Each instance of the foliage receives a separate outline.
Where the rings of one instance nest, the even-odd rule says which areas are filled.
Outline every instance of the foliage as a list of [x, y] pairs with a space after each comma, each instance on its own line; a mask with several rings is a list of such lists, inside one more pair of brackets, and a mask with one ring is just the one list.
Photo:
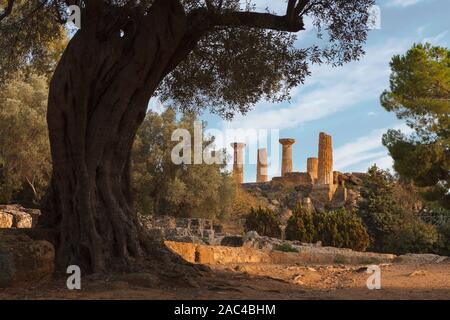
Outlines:
[[285, 231], [287, 239], [296, 240], [307, 243], [312, 243], [317, 242], [319, 237], [317, 228], [318, 220], [318, 215], [313, 212], [309, 210], [304, 210], [301, 206], [297, 206], [289, 220]]
[[277, 246], [273, 249], [277, 251], [288, 252], [299, 252], [298, 249], [297, 249], [291, 245], [287, 243], [286, 243]]
[[387, 171], [380, 169], [375, 165], [368, 169], [368, 174], [361, 189], [361, 199], [358, 205], [358, 214], [362, 219], [366, 227], [371, 239], [371, 249], [377, 251], [385, 251], [385, 238], [394, 231], [394, 226], [401, 224], [403, 216], [403, 211], [398, 202], [395, 196], [395, 178]]
[[273, 237], [278, 237], [281, 235], [281, 231], [280, 227], [274, 212], [269, 209], [259, 207], [258, 209], [251, 208], [250, 213], [246, 216], [245, 227], [245, 231], [255, 231], [259, 234], [264, 236]]
[[413, 185], [405, 183], [397, 179], [388, 172], [374, 166], [369, 169], [361, 191], [362, 198], [359, 204], [359, 214], [363, 219], [371, 238], [371, 250], [396, 253], [400, 254], [408, 252], [412, 253], [443, 252], [439, 247], [439, 242], [443, 235], [440, 231], [439, 225], [424, 221], [437, 222], [442, 213], [442, 209], [434, 203], [429, 203], [421, 200], [418, 189]]
[[390, 85], [390, 91], [385, 91], [381, 97], [381, 103], [386, 110], [395, 112], [399, 119], [405, 119], [408, 126], [414, 131], [409, 137], [398, 130], [389, 130], [383, 137], [383, 143], [388, 149], [394, 160], [394, 168], [402, 177], [413, 180], [418, 187], [426, 187], [425, 194], [427, 200], [440, 201], [443, 206], [450, 209], [450, 196], [448, 192], [450, 185], [450, 50], [442, 47], [434, 47], [428, 44], [419, 44], [413, 46], [404, 56], [393, 56], [390, 66], [392, 70]]
[[438, 226], [439, 237], [438, 244], [438, 250], [439, 254], [443, 255], [450, 256], [450, 218], [447, 223]]
[[[360, 58], [364, 53], [363, 47], [369, 28], [369, 11], [375, 0], [323, 0], [293, 1], [295, 8], [291, 6], [289, 15], [283, 10], [279, 16], [262, 13], [258, 16], [246, 15], [247, 19], [238, 14], [256, 13], [256, 6], [253, 0], [244, 4], [238, 0], [219, 1], [181, 0], [181, 4], [186, 14], [191, 29], [187, 30], [186, 41], [193, 43], [174, 70], [164, 78], [158, 92], [162, 100], [169, 101], [181, 109], [193, 111], [206, 108], [227, 118], [232, 117], [235, 112], [245, 112], [262, 98], [277, 101], [288, 99], [290, 90], [303, 82], [310, 73], [310, 64], [327, 63], [336, 66]], [[58, 22], [67, 17], [67, 1], [60, 0], [42, 1], [16, 0], [11, 14], [0, 21], [0, 47], [5, 48], [4, 53], [0, 58], [0, 67], [4, 75], [26, 64], [29, 57], [37, 61], [46, 61], [48, 44], [60, 37], [63, 29]], [[124, 1], [113, 0], [100, 2], [108, 9], [108, 20], [115, 21], [107, 26], [113, 30], [105, 30], [109, 33], [119, 32], [124, 25], [134, 28], [144, 26], [140, 22], [150, 10], [155, 1]], [[304, 19], [312, 20], [316, 39], [308, 47], [300, 49], [296, 48], [297, 33], [305, 28]], [[74, 1], [82, 6], [83, 25], [92, 24], [91, 18], [101, 26], [101, 19], [89, 10], [98, 10], [98, 1], [94, 1], [97, 5], [88, 6], [88, 1]], [[6, 7], [6, 0], [1, 0], [2, 7]]]
[[[193, 140], [193, 125], [196, 117], [188, 114], [178, 121], [174, 110], [170, 108], [160, 115], [151, 112], [147, 114], [146, 118], [138, 133], [133, 150], [132, 163], [133, 189], [135, 197], [135, 203], [137, 210], [143, 214], [153, 214], [162, 215], [167, 214], [185, 217], [203, 217], [224, 219], [231, 214], [235, 190], [234, 181], [230, 175], [224, 171], [224, 164], [174, 164], [171, 159], [172, 148], [178, 143], [171, 140], [173, 131], [178, 128], [184, 128], [192, 133], [191, 137]], [[204, 138], [204, 146], [213, 142]]]
[[415, 220], [411, 221], [395, 226], [393, 232], [387, 235], [385, 242], [385, 251], [397, 254], [416, 253], [434, 253], [438, 242], [439, 236], [435, 226], [426, 223], [418, 219]]
[[235, 192], [232, 209], [233, 217], [236, 218], [243, 218], [250, 212], [252, 208], [265, 207], [264, 203], [248, 192], [243, 188], [239, 185], [236, 185]]
[[16, 193], [28, 188], [32, 194], [31, 199], [22, 199], [26, 202], [38, 201], [43, 194], [48, 181], [51, 168], [50, 153], [45, 115], [48, 90], [45, 77], [30, 74], [27, 78], [20, 73], [10, 80], [0, 92], [0, 202], [9, 202]]
[[[58, 60], [67, 43], [67, 36], [62, 25], [58, 23], [53, 14], [55, 12], [54, 8], [45, 6], [43, 1], [16, 0], [11, 14], [0, 22], [0, 58], [0, 87], [10, 79], [12, 75], [20, 71], [44, 75], [48, 78], [51, 76]], [[6, 8], [7, 0], [0, 0], [0, 8]]]
[[297, 240], [310, 243], [320, 241], [325, 245], [329, 246], [349, 248], [360, 251], [364, 251], [369, 245], [369, 236], [360, 218], [355, 213], [346, 211], [345, 209], [334, 211], [314, 213], [310, 211], [304, 210], [300, 207], [296, 207], [293, 215], [288, 222], [286, 233], [287, 238], [291, 240]]

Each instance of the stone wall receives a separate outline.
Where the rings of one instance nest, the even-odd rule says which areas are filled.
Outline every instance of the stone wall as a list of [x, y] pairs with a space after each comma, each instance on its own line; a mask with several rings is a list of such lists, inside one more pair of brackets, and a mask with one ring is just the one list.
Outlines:
[[271, 181], [271, 186], [276, 188], [277, 187], [281, 186], [284, 188], [292, 188], [300, 185], [305, 186], [310, 186], [312, 189], [313, 183], [311, 177], [308, 173], [300, 172], [291, 172], [282, 177], [274, 177]]
[[147, 230], [156, 237], [159, 237], [165, 240], [169, 240], [181, 242], [200, 243], [214, 244], [215, 243], [220, 242], [221, 238], [217, 239], [216, 235], [222, 233], [222, 225], [214, 224], [212, 220], [200, 218], [177, 218], [169, 216], [159, 216], [153, 217], [145, 216], [141, 216], [141, 222]]
[[245, 246], [241, 247], [230, 247], [201, 245], [190, 243], [182, 243], [170, 241], [165, 241], [165, 245], [172, 251], [191, 263], [210, 264], [260, 263], [289, 264], [306, 264], [376, 264], [393, 262], [396, 256], [391, 254], [382, 254], [367, 252], [357, 252], [349, 249], [345, 249], [328, 247], [306, 246], [294, 246], [299, 252], [283, 252], [274, 250], [268, 251]]

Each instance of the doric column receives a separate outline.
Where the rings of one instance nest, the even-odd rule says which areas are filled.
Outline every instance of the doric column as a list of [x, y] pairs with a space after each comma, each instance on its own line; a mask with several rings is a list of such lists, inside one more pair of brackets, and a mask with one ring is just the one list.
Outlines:
[[244, 173], [243, 169], [244, 159], [244, 152], [245, 144], [243, 143], [231, 143], [231, 147], [232, 146], [234, 150], [233, 165], [233, 175], [237, 183], [243, 184], [244, 180]]
[[260, 148], [262, 149], [258, 149], [257, 171], [257, 182], [267, 182], [268, 180], [268, 164], [267, 149], [265, 148]]
[[308, 158], [307, 161], [307, 172], [310, 176], [313, 183], [314, 184], [318, 183], [317, 182], [318, 176], [318, 158]]
[[292, 160], [292, 146], [295, 142], [295, 139], [280, 139], [279, 141], [282, 146], [282, 166], [281, 175], [284, 176], [288, 173], [290, 173], [293, 171]]
[[332, 137], [322, 132], [321, 132], [319, 136], [319, 143], [318, 166], [318, 184], [326, 184], [333, 185], [333, 167], [332, 144]]

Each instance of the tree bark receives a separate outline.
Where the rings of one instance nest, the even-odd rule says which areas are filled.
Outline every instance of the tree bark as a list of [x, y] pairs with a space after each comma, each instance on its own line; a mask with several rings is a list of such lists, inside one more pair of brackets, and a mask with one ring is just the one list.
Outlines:
[[52, 155], [53, 169], [51, 184], [42, 207], [43, 214], [39, 222], [41, 227], [56, 230], [57, 264], [61, 269], [73, 264], [80, 266], [84, 272], [101, 272], [126, 268], [143, 257], [143, 251], [140, 227], [132, 203], [130, 192], [130, 157], [132, 145], [138, 128], [145, 116], [149, 99], [166, 73], [170, 61], [174, 59], [181, 41], [186, 32], [186, 16], [178, 0], [157, 0], [147, 14], [137, 13], [133, 16], [116, 14], [115, 10], [99, 1], [87, 8], [82, 17], [82, 27], [72, 38], [57, 67], [50, 85], [47, 117]]

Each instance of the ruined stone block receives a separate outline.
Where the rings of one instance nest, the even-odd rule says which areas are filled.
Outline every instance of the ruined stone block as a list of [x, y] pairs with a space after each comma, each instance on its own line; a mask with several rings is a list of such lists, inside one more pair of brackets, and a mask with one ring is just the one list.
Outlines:
[[311, 179], [314, 185], [315, 184], [317, 183], [318, 175], [318, 158], [308, 158], [307, 161], [307, 172], [311, 178]]
[[5, 212], [0, 212], [0, 228], [11, 228], [13, 224], [13, 215]]

